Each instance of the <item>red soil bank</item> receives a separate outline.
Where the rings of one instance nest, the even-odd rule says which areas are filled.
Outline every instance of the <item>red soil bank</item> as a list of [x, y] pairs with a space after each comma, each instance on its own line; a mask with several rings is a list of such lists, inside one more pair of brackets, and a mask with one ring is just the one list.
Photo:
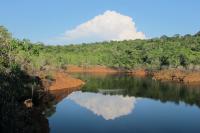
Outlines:
[[79, 87], [85, 84], [84, 83], [82, 80], [74, 78], [64, 73], [60, 72], [56, 72], [56, 74], [55, 72], [53, 76], [55, 80], [54, 82], [53, 80], [53, 82], [49, 87], [50, 92], [52, 90], [60, 90], [64, 89], [73, 88]]
[[153, 74], [153, 78], [157, 80], [166, 81], [172, 81], [185, 83], [194, 84], [200, 84], [200, 72], [195, 71], [191, 72], [193, 71], [186, 71], [175, 69], [171, 69], [167, 70], [164, 70], [158, 71], [154, 73]]

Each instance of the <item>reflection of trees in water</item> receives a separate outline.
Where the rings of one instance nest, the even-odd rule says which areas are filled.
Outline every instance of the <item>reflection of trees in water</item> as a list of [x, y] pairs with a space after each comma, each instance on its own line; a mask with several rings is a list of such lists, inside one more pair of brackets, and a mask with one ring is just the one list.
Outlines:
[[[197, 86], [190, 86], [173, 83], [163, 83], [156, 81], [153, 80], [149, 78], [139, 78], [123, 75], [112, 75], [102, 76], [86, 74], [80, 74], [78, 75], [73, 75], [77, 77], [78, 77], [87, 82], [85, 86], [82, 89], [82, 91], [97, 92], [102, 92], [105, 94], [119, 94], [132, 96], [139, 97], [143, 97], [155, 99], [159, 100], [163, 102], [171, 101], [177, 103], [177, 104], [181, 101], [182, 101], [188, 104], [193, 105], [194, 104], [200, 107], [200, 88], [197, 84]], [[123, 91], [113, 91], [114, 90], [120, 90], [123, 89]], [[103, 89], [107, 91], [102, 91]]]
[[[32, 133], [33, 132], [42, 133], [49, 132], [49, 128], [48, 121], [44, 115], [41, 113], [43, 112], [48, 108], [52, 108], [52, 103], [48, 102], [52, 97], [51, 96], [46, 94], [41, 88], [42, 88], [41, 83], [39, 79], [35, 77], [31, 77], [26, 74], [22, 72], [17, 72], [19, 73], [14, 73], [7, 75], [0, 75], [0, 127], [0, 131], [1, 133], [5, 132], [8, 133], [17, 132], [21, 133], [26, 132]], [[34, 81], [35, 82], [36, 82], [33, 98], [34, 107], [30, 109], [26, 108], [23, 104], [23, 101], [26, 99], [31, 98], [32, 94], [32, 90], [31, 87]]]

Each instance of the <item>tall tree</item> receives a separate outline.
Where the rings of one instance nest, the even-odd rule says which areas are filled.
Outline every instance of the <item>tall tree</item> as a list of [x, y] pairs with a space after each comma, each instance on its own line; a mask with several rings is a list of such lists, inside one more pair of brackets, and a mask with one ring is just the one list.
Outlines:
[[11, 57], [10, 52], [10, 42], [12, 37], [11, 36], [11, 35], [5, 27], [1, 26], [0, 27], [0, 71], [5, 70], [5, 68], [9, 67], [11, 61], [10, 60], [11, 58], [10, 55]]

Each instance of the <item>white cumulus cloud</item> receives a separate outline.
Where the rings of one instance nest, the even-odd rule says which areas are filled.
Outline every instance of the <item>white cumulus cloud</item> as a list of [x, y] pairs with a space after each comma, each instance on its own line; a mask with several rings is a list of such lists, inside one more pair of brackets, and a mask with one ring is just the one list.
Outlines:
[[136, 28], [135, 23], [131, 17], [123, 15], [115, 11], [111, 11], [109, 10], [102, 13], [104, 14], [99, 15], [88, 21], [75, 27], [75, 28], [71, 30], [67, 30], [63, 36], [56, 39], [59, 40], [63, 42], [70, 43], [78, 43], [89, 42], [108, 41], [113, 40], [118, 41], [125, 40], [144, 39], [145, 39], [145, 34], [142, 32], [138, 32]]

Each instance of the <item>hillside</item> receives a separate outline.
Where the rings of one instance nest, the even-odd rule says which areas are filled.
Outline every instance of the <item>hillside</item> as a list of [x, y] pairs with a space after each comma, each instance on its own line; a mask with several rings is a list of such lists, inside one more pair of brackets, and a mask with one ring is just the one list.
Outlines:
[[41, 43], [34, 44], [27, 40], [19, 40], [13, 39], [12, 44], [13, 49], [16, 59], [15, 59], [19, 64], [26, 65], [25, 62], [27, 62], [36, 69], [41, 69], [48, 66], [62, 68], [69, 64], [72, 65], [85, 66], [98, 65], [121, 68], [132, 69], [142, 68], [147, 69], [173, 68], [177, 68], [193, 70], [200, 70], [200, 36], [198, 32], [196, 35], [186, 35], [184, 36], [176, 35], [172, 37], [163, 36], [159, 38], [144, 40], [116, 41], [76, 45], [50, 46], [45, 45]]

